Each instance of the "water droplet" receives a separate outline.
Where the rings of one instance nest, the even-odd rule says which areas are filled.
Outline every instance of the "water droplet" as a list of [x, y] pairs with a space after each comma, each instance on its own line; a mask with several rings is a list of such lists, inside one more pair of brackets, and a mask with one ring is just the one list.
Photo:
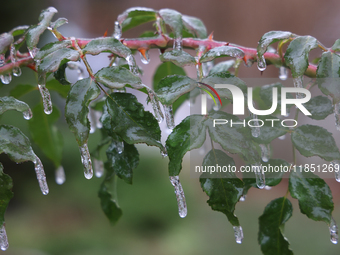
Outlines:
[[266, 62], [264, 57], [263, 54], [260, 58], [258, 55], [257, 60], [257, 66], [259, 71], [264, 71], [266, 68]]
[[164, 120], [164, 116], [161, 110], [159, 101], [158, 100], [156, 96], [152, 90], [148, 89], [148, 94], [154, 113], [154, 115], [157, 121], [160, 123]]
[[171, 105], [163, 105], [165, 117], [168, 129], [173, 130], [175, 127], [175, 125], [173, 113], [173, 109]]
[[2, 75], [0, 77], [2, 83], [5, 84], [9, 84], [11, 82], [12, 78], [11, 74], [9, 73]]
[[255, 127], [251, 127], [251, 132], [253, 137], [259, 137], [260, 135], [261, 130], [260, 129], [257, 115], [252, 113], [251, 112], [250, 117], [254, 120], [253, 122], [253, 126]]
[[35, 166], [35, 170], [37, 178], [37, 179], [39, 183], [40, 188], [43, 194], [46, 195], [49, 193], [49, 189], [47, 183], [43, 165], [40, 159], [36, 156], [35, 163], [34, 161]]
[[55, 171], [55, 180], [57, 184], [61, 185], [65, 182], [66, 178], [64, 168], [61, 166], [59, 166]]
[[261, 152], [262, 161], [264, 162], [268, 162], [268, 161], [270, 158], [271, 150], [270, 148], [270, 144], [260, 144]]
[[86, 179], [91, 179], [93, 176], [92, 164], [90, 155], [88, 147], [86, 142], [81, 146], [79, 146], [80, 153], [81, 155], [81, 159], [84, 169], [84, 174]]
[[24, 119], [29, 120], [31, 119], [33, 115], [31, 109], [28, 108], [28, 110], [24, 111], [23, 114]]
[[22, 72], [20, 67], [16, 66], [14, 67], [13, 67], [12, 71], [14, 76], [18, 77], [21, 76]]
[[0, 229], [0, 246], [1, 250], [5, 251], [6, 250], [8, 249], [9, 245], [7, 235], [5, 228], [5, 222]]
[[335, 160], [331, 162], [334, 168], [335, 178], [337, 182], [340, 182], [340, 162], [339, 160]]
[[[300, 77], [293, 78], [294, 87], [297, 88], [303, 88], [303, 76], [298, 76]], [[296, 93], [296, 97], [297, 99], [305, 97], [304, 96], [304, 94], [300, 93]]]
[[244, 202], [246, 199], [246, 195], [242, 195], [239, 200], [240, 202]]
[[332, 216], [331, 221], [329, 226], [330, 236], [330, 240], [333, 244], [337, 244], [338, 242], [338, 228], [336, 223], [333, 217]]
[[122, 34], [122, 30], [121, 26], [117, 20], [114, 25], [114, 30], [113, 37], [118, 40], [121, 38]]
[[265, 186], [265, 175], [263, 171], [262, 170], [262, 169], [258, 163], [253, 165], [252, 166], [252, 170], [255, 174], [256, 178], [256, 184], [259, 189], [263, 189]]
[[49, 91], [46, 87], [45, 84], [38, 84], [38, 87], [43, 100], [43, 102], [44, 110], [45, 114], [51, 114], [53, 109], [52, 104], [51, 97]]
[[137, 75], [138, 75], [138, 69], [134, 58], [130, 53], [126, 58], [127, 63], [129, 66], [130, 71], [134, 74]]
[[174, 40], [173, 49], [175, 49], [181, 51], [182, 49], [182, 37], [181, 32], [176, 32], [176, 34]]
[[162, 158], [164, 158], [168, 156], [168, 154], [166, 148], [163, 148], [165, 149], [160, 151], [160, 152], [162, 156]]
[[233, 226], [234, 234], [236, 242], [236, 243], [241, 244], [243, 239], [243, 230], [241, 226]]
[[124, 142], [122, 141], [117, 141], [116, 144], [116, 146], [118, 154], [122, 154], [124, 150]]
[[150, 62], [149, 54], [147, 49], [139, 49], [141, 60], [142, 63], [145, 64], [149, 64]]
[[103, 162], [102, 161], [95, 158], [94, 157], [93, 162], [95, 172], [95, 176], [98, 178], [99, 178], [103, 175], [104, 171], [104, 170]]
[[263, 188], [266, 190], [271, 190], [272, 188], [272, 187], [267, 185]]
[[172, 185], [174, 186], [176, 198], [177, 200], [179, 216], [182, 218], [186, 217], [187, 213], [187, 206], [186, 204], [184, 192], [178, 176], [170, 176], [169, 178]]
[[335, 125], [337, 130], [340, 131], [340, 102], [339, 102], [335, 104], [334, 107]]
[[283, 140], [285, 140], [286, 136], [287, 135], [283, 135], [279, 137], [278, 138], [278, 139]]
[[288, 71], [286, 67], [282, 66], [279, 68], [279, 79], [282, 80], [287, 80], [288, 76]]
[[0, 67], [2, 67], [5, 63], [5, 55], [4, 54], [0, 54]]

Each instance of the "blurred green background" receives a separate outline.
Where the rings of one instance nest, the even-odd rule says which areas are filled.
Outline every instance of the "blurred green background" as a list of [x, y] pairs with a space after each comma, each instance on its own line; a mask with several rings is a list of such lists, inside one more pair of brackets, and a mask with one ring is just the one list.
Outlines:
[[[54, 168], [50, 161], [44, 157], [38, 148], [34, 148], [44, 165], [51, 194], [45, 196], [41, 195], [32, 163], [16, 164], [10, 162], [6, 155], [0, 155], [0, 160], [5, 168], [5, 172], [13, 178], [15, 195], [6, 213], [6, 227], [10, 248], [0, 254], [15, 255], [47, 254], [56, 255], [95, 254], [144, 255], [262, 254], [257, 243], [258, 218], [271, 200], [285, 194], [287, 189], [287, 180], [269, 191], [252, 189], [244, 202], [240, 202], [235, 209], [244, 231], [244, 242], [240, 245], [235, 243], [232, 227], [222, 213], [213, 212], [206, 203], [207, 197], [201, 189], [198, 180], [190, 178], [184, 162], [181, 180], [185, 192], [188, 208], [188, 216], [182, 220], [178, 215], [175, 195], [167, 174], [167, 159], [163, 159], [156, 148], [139, 145], [140, 163], [134, 174], [133, 185], [129, 185], [118, 179], [118, 200], [124, 215], [116, 226], [111, 226], [100, 208], [100, 203], [97, 193], [102, 180], [95, 177], [89, 181], [84, 178], [78, 149], [73, 134], [67, 129], [65, 120], [61, 119], [58, 123], [64, 138], [63, 164], [66, 174], [66, 183], [60, 186], [54, 183]], [[142, 6], [158, 9], [167, 7], [175, 9], [185, 14], [199, 17], [207, 24], [208, 32], [215, 30], [215, 38], [254, 47], [263, 33], [276, 29], [289, 30], [297, 33], [314, 35], [329, 46], [337, 37], [338, 16], [333, 10], [338, 2], [332, 1], [328, 4], [321, 4], [317, 1], [270, 1], [236, 1], [193, 1], [192, 3], [180, 1], [69, 1], [57, 0], [41, 1], [32, 0], [28, 1], [2, 1], [0, 11], [0, 33], [10, 30], [13, 26], [27, 24], [36, 24], [41, 9], [54, 5], [59, 11], [58, 17], [67, 17], [73, 30], [67, 30], [67, 35], [84, 36], [101, 36], [107, 28], [111, 34], [116, 16], [129, 7]], [[295, 254], [339, 254], [340, 246], [330, 243], [328, 228], [326, 224], [310, 220], [300, 213], [297, 202], [290, 198], [294, 206], [293, 216], [286, 225], [285, 233]], [[10, 89], [17, 84], [36, 84], [36, 78], [31, 70], [24, 68], [22, 76], [14, 79], [12, 83], [1, 88], [0, 95], [6, 95]], [[20, 127], [25, 134], [29, 135], [27, 124], [20, 113], [8, 112], [1, 117], [0, 122]], [[334, 218], [340, 222], [340, 199], [338, 195], [340, 187], [333, 179], [326, 179], [333, 192], [335, 205]], [[36, 91], [21, 99], [32, 107], [41, 101], [39, 92]], [[95, 146], [99, 136], [98, 132], [90, 136], [89, 142], [90, 150]], [[55, 104], [63, 108], [63, 100], [56, 94], [52, 92], [52, 97]], [[256, 67], [246, 72], [249, 76], [258, 74]], [[147, 75], [151, 76], [154, 70], [144, 68]], [[136, 29], [127, 35], [134, 36], [139, 33]], [[273, 68], [269, 67], [268, 75], [276, 73]], [[221, 13], [224, 7], [225, 13]]]

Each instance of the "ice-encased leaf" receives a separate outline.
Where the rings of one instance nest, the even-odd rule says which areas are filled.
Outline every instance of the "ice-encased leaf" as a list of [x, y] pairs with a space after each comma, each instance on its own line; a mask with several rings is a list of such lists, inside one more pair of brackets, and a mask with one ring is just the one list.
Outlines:
[[316, 221], [323, 221], [328, 224], [330, 223], [334, 206], [332, 199], [332, 193], [329, 187], [323, 179], [312, 173], [302, 168], [297, 168], [296, 171], [292, 171], [290, 175], [289, 182], [289, 191], [292, 197], [298, 199], [299, 203], [300, 211], [307, 216], [307, 217]]
[[36, 160], [36, 156], [33, 151], [29, 139], [17, 128], [12, 126], [6, 125], [0, 125], [0, 154], [3, 153], [7, 154], [9, 158], [13, 161], [17, 163], [21, 163], [26, 161], [30, 161], [35, 162]]
[[333, 106], [331, 100], [326, 97], [320, 95], [315, 97], [314, 97], [306, 103], [303, 104], [306, 109], [312, 114], [307, 116], [313, 119], [320, 120], [324, 119], [328, 116], [333, 113]]
[[141, 78], [133, 74], [127, 69], [123, 67], [119, 66], [114, 66], [110, 67], [105, 67], [98, 71], [95, 75], [96, 81], [100, 82], [101, 83], [107, 87], [113, 89], [120, 89], [124, 87], [129, 84], [130, 85], [134, 87], [135, 86], [139, 87], [142, 83]]
[[42, 104], [38, 104], [37, 106], [33, 108], [33, 118], [28, 122], [31, 135], [34, 142], [41, 150], [54, 164], [56, 168], [60, 166], [62, 157], [63, 147], [63, 138], [61, 133], [54, 124], [60, 117], [60, 113], [57, 107], [54, 107], [52, 113], [49, 115], [45, 114]]
[[222, 57], [227, 57], [242, 58], [244, 57], [244, 53], [242, 50], [235, 47], [229, 46], [219, 46], [221, 47], [216, 47], [212, 49], [207, 52], [200, 58], [200, 63], [207, 62], [214, 60], [215, 58]]
[[18, 36], [23, 34], [28, 30], [29, 26], [25, 25], [21, 26], [18, 26], [13, 28], [10, 32], [13, 36]]
[[69, 40], [63, 40], [65, 41], [61, 41], [53, 42], [49, 43], [43, 46], [35, 56], [34, 58], [40, 60], [41, 60], [48, 55], [60, 49], [66, 48], [72, 45], [72, 42]]
[[100, 199], [101, 207], [106, 216], [109, 220], [112, 225], [114, 225], [119, 219], [122, 215], [122, 211], [118, 205], [117, 196], [117, 190], [116, 186], [117, 184], [115, 175], [112, 168], [109, 163], [105, 163], [105, 167], [106, 173], [104, 180], [100, 187], [98, 194], [98, 195]]
[[0, 97], [0, 115], [9, 110], [15, 110], [23, 113], [25, 112], [29, 112], [31, 111], [30, 108], [25, 102], [18, 100], [15, 98], [11, 96], [7, 97], [7, 96], [5, 97]]
[[292, 132], [291, 137], [293, 144], [302, 155], [308, 157], [314, 156], [318, 156], [326, 160], [326, 161], [330, 161], [340, 159], [340, 154], [334, 139], [331, 133], [326, 130], [325, 128], [318, 126], [306, 124], [298, 127]]
[[127, 30], [137, 26], [145, 23], [148, 22], [156, 20], [156, 11], [150, 8], [138, 7], [134, 7], [126, 10], [125, 12], [118, 16], [118, 22], [121, 24], [123, 32]]
[[210, 70], [209, 75], [217, 73], [226, 72], [231, 68], [234, 66], [235, 62], [235, 60], [231, 59], [233, 60], [229, 60], [221, 62], [217, 64]]
[[170, 27], [174, 32], [175, 34], [177, 33], [181, 33], [182, 29], [183, 29], [182, 14], [177, 11], [170, 9], [160, 9], [159, 12], [160, 17], [163, 19], [164, 23]]
[[202, 39], [207, 38], [207, 30], [203, 22], [199, 19], [195, 17], [184, 15], [182, 15], [182, 21], [185, 28], [192, 34], [198, 38]]
[[160, 102], [166, 105], [171, 105], [182, 95], [191, 91], [195, 88], [197, 87], [197, 82], [194, 80], [186, 76], [178, 75], [169, 75], [161, 80], [158, 84], [157, 89], [155, 89], [155, 91]]
[[194, 57], [193, 57], [188, 53], [184, 51], [173, 49], [175, 50], [165, 52], [161, 55], [160, 56], [160, 60], [163, 62], [169, 61], [173, 63], [178, 66], [182, 67], [188, 65], [194, 65], [196, 62]]
[[182, 166], [182, 160], [185, 154], [189, 151], [193, 149], [200, 148], [203, 144], [206, 138], [206, 127], [204, 126], [204, 122], [205, 118], [201, 115], [190, 115], [185, 118], [181, 123], [174, 128], [172, 132], [168, 137], [166, 141], [166, 147], [168, 154], [169, 160], [169, 164], [168, 168], [169, 172], [169, 176], [178, 176], [181, 170]]
[[138, 166], [139, 160], [139, 155], [138, 151], [135, 146], [136, 145], [125, 143], [124, 141], [124, 148], [123, 152], [119, 153], [120, 152], [117, 147], [117, 142], [113, 141], [109, 146], [106, 151], [106, 154], [108, 159], [108, 163], [112, 168], [114, 172], [115, 175], [124, 180], [127, 184], [132, 184], [133, 170]]
[[291, 70], [291, 71], [293, 78], [296, 78], [302, 76], [305, 72], [308, 67], [309, 63], [308, 60], [309, 52], [313, 49], [317, 48], [318, 46], [318, 40], [311, 36], [302, 36], [295, 38], [289, 45], [284, 56], [286, 63], [286, 64]]
[[4, 33], [0, 35], [0, 54], [5, 53], [13, 42], [14, 40], [13, 35], [9, 33]]
[[51, 21], [54, 15], [58, 11], [53, 7], [49, 7], [41, 12], [39, 19], [39, 23], [36, 25], [30, 27], [27, 33], [26, 38], [26, 42], [29, 49], [32, 50], [38, 45], [40, 35], [45, 31], [50, 24]]
[[268, 32], [263, 35], [258, 43], [257, 50], [259, 58], [260, 57], [267, 51], [268, 46], [276, 42], [287, 39], [291, 38], [294, 35], [290, 32], [284, 31], [271, 31], [269, 32]]
[[[209, 196], [209, 200], [207, 202], [212, 209], [212, 210], [219, 211], [225, 214], [230, 222], [233, 226], [239, 226], [239, 220], [234, 214], [236, 204], [239, 200], [243, 193], [243, 182], [233, 173], [225, 172], [227, 173], [204, 173], [200, 176], [200, 180], [201, 186], [205, 193]], [[202, 165], [203, 167], [214, 166], [218, 165], [221, 166], [235, 166], [234, 160], [221, 150], [217, 150], [213, 149], [204, 157]]]
[[65, 117], [70, 129], [75, 135], [77, 141], [80, 146], [86, 143], [89, 135], [90, 128], [90, 124], [87, 116], [89, 111], [88, 107], [90, 102], [95, 99], [100, 95], [100, 90], [93, 80], [90, 78], [84, 78], [86, 79], [79, 80], [72, 86], [67, 98], [66, 102], [65, 111]]
[[340, 75], [340, 56], [334, 53], [330, 52], [324, 52], [322, 55], [317, 68], [316, 74], [318, 86], [321, 91], [326, 95], [328, 95], [332, 97], [334, 103], [340, 102], [340, 91], [339, 87]]
[[340, 39], [337, 39], [331, 48], [334, 52], [340, 51]]
[[97, 38], [90, 41], [83, 49], [83, 53], [86, 54], [96, 55], [102, 52], [110, 52], [120, 57], [124, 58], [128, 57], [131, 53], [131, 50], [124, 45], [118, 40], [112, 37], [103, 37], [101, 38]]
[[55, 21], [50, 23], [50, 27], [53, 29], [55, 29], [63, 25], [68, 23], [68, 20], [65, 18], [59, 18]]
[[13, 196], [12, 187], [13, 187], [13, 183], [11, 177], [3, 172], [3, 166], [0, 162], [0, 225], [2, 226], [5, 221], [4, 218], [5, 213], [7, 208], [10, 201]]
[[161, 132], [159, 127], [158, 122], [155, 118], [152, 113], [145, 111], [143, 105], [139, 103], [134, 95], [127, 93], [112, 93], [106, 100], [106, 102], [108, 113], [111, 119], [111, 127], [114, 132], [124, 139], [125, 142], [129, 144], [144, 143], [151, 146], [155, 146], [159, 147], [161, 151], [164, 151], [164, 146], [160, 143], [161, 136]]
[[293, 252], [289, 248], [289, 243], [287, 239], [283, 236], [282, 230], [282, 226], [289, 220], [292, 215], [293, 208], [291, 203], [286, 197], [282, 197], [274, 200], [269, 203], [266, 207], [263, 213], [259, 218], [259, 226], [258, 241], [261, 247], [262, 253], [265, 255], [273, 255], [271, 254], [280, 255], [293, 255]]

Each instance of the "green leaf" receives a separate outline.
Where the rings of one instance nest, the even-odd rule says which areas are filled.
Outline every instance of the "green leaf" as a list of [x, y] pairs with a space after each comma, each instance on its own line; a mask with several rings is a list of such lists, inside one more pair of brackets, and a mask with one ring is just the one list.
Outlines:
[[105, 163], [106, 175], [104, 180], [100, 187], [98, 194], [101, 203], [101, 207], [103, 211], [109, 220], [112, 225], [116, 224], [121, 216], [122, 216], [122, 211], [118, 205], [117, 199], [117, 195], [116, 186], [117, 184], [115, 175], [114, 175], [112, 167], [107, 163]]
[[330, 52], [326, 52], [322, 54], [316, 73], [317, 81], [319, 88], [324, 94], [332, 97], [334, 104], [340, 101], [339, 79], [340, 77], [340, 56], [334, 53]]
[[14, 41], [13, 35], [9, 33], [4, 33], [0, 35], [0, 54], [1, 54], [5, 53], [8, 49], [9, 47]]
[[58, 11], [53, 7], [49, 7], [41, 12], [39, 19], [39, 23], [36, 25], [30, 27], [27, 33], [26, 39], [26, 43], [29, 50], [33, 50], [38, 44], [40, 36], [47, 28], [49, 26], [52, 19], [54, 15]]
[[115, 175], [124, 180], [127, 184], [132, 184], [133, 170], [138, 166], [139, 160], [139, 155], [138, 151], [134, 145], [123, 142], [124, 146], [124, 150], [120, 153], [117, 148], [117, 143], [121, 143], [121, 141], [113, 141], [109, 146], [106, 151], [107, 159], [108, 157], [108, 162], [113, 169]]
[[18, 36], [23, 34], [28, 30], [29, 26], [25, 25], [21, 26], [18, 26], [12, 29], [10, 32], [11, 33], [13, 37]]
[[202, 63], [204, 62], [208, 62], [220, 57], [226, 57], [243, 58], [244, 56], [244, 52], [241, 50], [235, 47], [229, 46], [219, 46], [221, 47], [216, 47], [212, 49], [207, 52], [200, 58], [200, 62]]
[[335, 52], [336, 52], [340, 51], [340, 39], [337, 39], [333, 45], [331, 49]]
[[10, 96], [17, 98], [19, 98], [24, 95], [32, 91], [37, 90], [37, 86], [34, 86], [26, 84], [20, 84], [14, 87], [10, 92]]
[[61, 65], [58, 70], [53, 73], [55, 74], [53, 74], [55, 78], [60, 84], [65, 85], [71, 85], [71, 84], [67, 79], [65, 73], [65, 71], [67, 67], [67, 63], [66, 63], [62, 65]]
[[174, 10], [170, 9], [161, 9], [159, 12], [160, 17], [163, 19], [164, 23], [170, 27], [174, 32], [176, 37], [178, 37], [178, 34], [181, 35], [181, 32], [183, 28], [182, 15], [182, 14]]
[[207, 38], [207, 30], [203, 22], [199, 19], [198, 18], [185, 15], [182, 15], [182, 21], [185, 28], [192, 34], [196, 37], [202, 39]]
[[53, 79], [46, 82], [46, 88], [49, 90], [56, 91], [61, 97], [66, 98], [67, 98], [69, 92], [71, 88], [71, 86], [64, 85], [64, 86], [59, 83], [56, 79]]
[[235, 60], [231, 59], [233, 60], [229, 60], [221, 62], [215, 65], [210, 71], [209, 75], [215, 74], [216, 73], [227, 72], [228, 70], [234, 66], [235, 62]]
[[168, 137], [166, 141], [166, 148], [168, 153], [169, 161], [169, 176], [176, 176], [180, 173], [182, 166], [182, 160], [185, 154], [189, 151], [193, 149], [200, 148], [203, 144], [206, 138], [206, 128], [204, 124], [205, 119], [204, 116], [198, 115], [192, 115], [186, 117], [180, 124], [175, 127], [173, 131]]
[[332, 134], [325, 129], [321, 127], [307, 124], [308, 125], [303, 125], [295, 129], [292, 133], [291, 138], [294, 145], [302, 155], [307, 157], [314, 156], [319, 156], [327, 161], [331, 161], [336, 159], [340, 159], [340, 154]]
[[330, 223], [334, 206], [332, 199], [332, 195], [331, 191], [329, 187], [323, 179], [305, 169], [297, 168], [296, 171], [292, 171], [290, 175], [289, 182], [289, 191], [292, 197], [298, 199], [299, 203], [300, 211], [307, 216], [307, 217], [316, 221], [323, 221], [330, 225]]
[[[205, 193], [209, 196], [209, 200], [207, 202], [212, 209], [213, 210], [222, 212], [226, 215], [230, 223], [234, 226], [239, 226], [239, 220], [234, 214], [236, 204], [239, 200], [243, 193], [243, 183], [235, 174], [229, 173], [215, 173], [213, 174], [205, 173], [200, 176], [200, 180], [201, 186]], [[203, 160], [202, 166], [204, 167], [220, 165], [218, 166], [235, 166], [234, 160], [222, 151], [213, 149], [207, 154]]]
[[257, 50], [259, 58], [260, 57], [267, 51], [268, 46], [276, 42], [287, 39], [288, 39], [295, 35], [290, 32], [284, 31], [271, 31], [266, 33], [265, 33], [261, 38], [258, 44]]
[[326, 97], [320, 95], [313, 98], [306, 103], [304, 103], [305, 108], [313, 115], [309, 115], [307, 116], [313, 119], [320, 120], [324, 119], [328, 116], [333, 113], [333, 106], [331, 100], [330, 100]]
[[17, 128], [12, 126], [4, 125], [0, 125], [0, 154], [3, 153], [7, 154], [9, 158], [13, 161], [17, 163], [21, 163], [26, 161], [30, 161], [35, 162], [36, 158], [35, 154], [32, 149], [29, 139]]
[[88, 108], [90, 102], [95, 99], [100, 95], [100, 90], [95, 83], [91, 78], [86, 78], [76, 82], [71, 88], [66, 101], [65, 114], [66, 120], [68, 124], [70, 129], [75, 135], [79, 146], [80, 146], [86, 143], [89, 135], [90, 125], [88, 118], [89, 109]]
[[60, 117], [60, 113], [57, 107], [53, 107], [53, 112], [49, 115], [45, 114], [42, 104], [38, 104], [33, 110], [33, 118], [28, 122], [31, 135], [34, 142], [41, 150], [54, 164], [57, 169], [61, 164], [63, 145], [63, 138], [61, 133], [54, 124]]
[[318, 42], [314, 37], [308, 36], [300, 36], [293, 40], [289, 45], [284, 56], [286, 63], [286, 64], [291, 70], [292, 76], [295, 78], [303, 75], [308, 67], [309, 63], [308, 60], [309, 52], [313, 49], [317, 48], [318, 46]]
[[5, 221], [4, 216], [9, 203], [9, 202], [13, 196], [13, 192], [11, 190], [13, 186], [13, 183], [11, 177], [3, 172], [3, 167], [1, 163], [0, 164], [0, 225], [2, 226]]
[[129, 84], [134, 87], [135, 86], [140, 87], [142, 84], [141, 78], [133, 74], [127, 69], [123, 67], [119, 67], [113, 66], [111, 67], [107, 67], [103, 68], [96, 73], [95, 75], [96, 81], [100, 82], [101, 83], [107, 87], [113, 89], [120, 89], [125, 87], [125, 85]]
[[191, 91], [195, 88], [197, 87], [197, 82], [194, 80], [186, 76], [178, 75], [169, 75], [161, 80], [158, 85], [155, 91], [160, 102], [166, 105], [171, 105], [181, 96]]
[[134, 7], [127, 10], [122, 14], [118, 16], [118, 20], [122, 27], [122, 31], [124, 32], [132, 28], [145, 23], [148, 22], [157, 20], [156, 19], [156, 11], [150, 8], [136, 7]]
[[161, 132], [157, 121], [151, 113], [147, 111], [145, 111], [143, 105], [139, 103], [134, 95], [127, 93], [112, 93], [109, 98], [106, 99], [106, 103], [108, 110], [108, 112], [111, 117], [111, 127], [114, 132], [124, 139], [125, 142], [129, 144], [144, 143], [151, 146], [155, 146], [159, 147], [161, 151], [164, 151], [164, 148], [160, 141], [161, 139]]
[[35, 59], [41, 60], [50, 54], [56, 51], [61, 49], [66, 48], [72, 45], [72, 42], [69, 40], [63, 40], [65, 41], [61, 41], [53, 42], [49, 43], [43, 46], [35, 56]]
[[174, 49], [176, 50], [168, 51], [160, 55], [160, 60], [163, 62], [169, 61], [173, 63], [178, 66], [182, 67], [188, 65], [194, 65], [196, 62], [194, 57], [193, 57], [188, 53], [184, 51]]
[[83, 49], [83, 53], [85, 54], [89, 54], [96, 55], [102, 52], [110, 52], [120, 57], [125, 58], [130, 55], [131, 55], [131, 50], [124, 45], [118, 40], [112, 37], [104, 37], [100, 38], [97, 38], [90, 41]]
[[282, 226], [289, 220], [292, 215], [293, 208], [291, 203], [286, 197], [282, 197], [274, 200], [269, 203], [266, 207], [263, 213], [259, 218], [259, 226], [258, 241], [261, 246], [262, 253], [265, 255], [293, 255], [293, 252], [289, 248], [289, 243], [287, 239], [283, 236], [282, 230]]
[[9, 96], [11, 97], [0, 97], [0, 115], [9, 110], [15, 110], [23, 113], [24, 114], [24, 118], [27, 119], [25, 116], [31, 115], [30, 111], [31, 111], [29, 106], [24, 102], [18, 100], [13, 97]]

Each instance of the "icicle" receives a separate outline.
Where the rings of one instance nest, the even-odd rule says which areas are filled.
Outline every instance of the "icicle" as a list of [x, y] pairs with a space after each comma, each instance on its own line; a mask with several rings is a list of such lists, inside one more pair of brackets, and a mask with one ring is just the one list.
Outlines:
[[279, 137], [278, 138], [278, 139], [283, 140], [285, 140], [286, 136], [285, 134]]
[[16, 64], [17, 60], [16, 54], [16, 50], [14, 45], [11, 45], [10, 52], [10, 57], [11, 61], [14, 66], [12, 70], [13, 74], [13, 75], [17, 77], [21, 75], [21, 71], [20, 66], [19, 68]]
[[51, 114], [52, 112], [53, 106], [52, 108], [52, 103], [50, 94], [48, 90], [45, 86], [45, 84], [38, 84], [38, 87], [43, 100], [44, 110], [45, 114]]
[[126, 58], [127, 63], [129, 66], [130, 71], [134, 74], [137, 75], [138, 75], [138, 69], [134, 58], [130, 53]]
[[57, 184], [62, 185], [65, 181], [66, 179], [64, 169], [62, 166], [59, 166], [55, 171], [55, 180]]
[[5, 228], [5, 222], [0, 229], [0, 246], [1, 250], [5, 251], [6, 250], [7, 250], [9, 246], [8, 241], [7, 234]]
[[119, 142], [121, 141], [117, 141], [116, 144], [116, 146], [118, 154], [122, 154], [124, 150], [124, 142], [123, 141]]
[[120, 39], [122, 34], [122, 30], [121, 26], [117, 20], [114, 25], [114, 32], [113, 37], [118, 40]]
[[256, 178], [256, 183], [258, 188], [263, 189], [265, 186], [265, 177], [264, 173], [261, 168], [259, 164], [258, 163], [253, 165], [252, 166], [252, 170], [255, 174]]
[[286, 67], [282, 66], [281, 66], [279, 70], [279, 79], [282, 80], [287, 80], [288, 76], [288, 72]]
[[184, 192], [178, 176], [170, 176], [169, 178], [172, 185], [174, 186], [178, 207], [179, 216], [182, 218], [186, 217], [187, 213], [187, 206], [186, 204]]
[[16, 66], [14, 67], [13, 67], [12, 71], [14, 76], [18, 77], [21, 76], [22, 72], [20, 67]]
[[95, 175], [98, 179], [99, 178], [103, 175], [104, 171], [103, 161], [102, 163], [102, 161], [95, 158], [93, 160], [94, 167], [95, 173]]
[[262, 161], [264, 162], [268, 162], [268, 161], [270, 157], [271, 152], [270, 149], [270, 144], [260, 144], [261, 152]]
[[149, 64], [150, 62], [149, 54], [147, 49], [139, 49], [141, 60], [142, 63], [145, 64]]
[[40, 188], [43, 194], [46, 195], [49, 193], [49, 189], [46, 181], [46, 177], [42, 163], [40, 159], [36, 156], [35, 163], [34, 161], [35, 166], [35, 170], [37, 178], [37, 179], [39, 183]]
[[241, 226], [233, 226], [234, 234], [236, 242], [236, 243], [241, 244], [243, 239], [243, 230]]
[[23, 114], [24, 119], [29, 120], [31, 119], [33, 115], [31, 109], [28, 108], [28, 110], [24, 111]]
[[84, 174], [86, 179], [91, 179], [93, 176], [92, 164], [90, 155], [89, 150], [87, 144], [88, 143], [86, 143], [81, 146], [79, 146], [79, 148], [81, 155], [81, 159], [84, 169]]
[[335, 160], [330, 163], [332, 164], [334, 168], [335, 178], [337, 182], [340, 182], [340, 162], [339, 160]]
[[35, 56], [39, 50], [38, 48], [34, 47], [32, 49], [28, 49], [29, 52], [32, 59], [33, 57], [33, 60]]
[[147, 90], [148, 94], [154, 113], [154, 115], [157, 121], [160, 123], [164, 120], [164, 116], [161, 110], [159, 102], [156, 97], [153, 91], [149, 89]]
[[5, 63], [5, 55], [4, 54], [0, 54], [0, 67], [2, 67]]
[[173, 109], [171, 105], [163, 105], [165, 117], [168, 129], [173, 130], [175, 127], [175, 125], [173, 113]]
[[173, 49], [179, 50], [180, 52], [182, 49], [182, 37], [181, 32], [176, 32], [173, 45]]
[[[303, 76], [298, 76], [300, 77], [293, 78], [294, 87], [297, 88], [303, 88]], [[303, 98], [303, 94], [301, 93], [296, 93], [296, 97], [297, 99], [302, 98]]]
[[68, 61], [67, 66], [70, 70], [76, 70], [78, 74], [78, 80], [80, 80], [84, 79], [84, 70], [80, 65], [78, 62], [69, 62]]
[[5, 84], [9, 84], [11, 82], [12, 78], [11, 74], [9, 73], [2, 75], [0, 77], [2, 83]]
[[256, 114], [251, 113], [250, 117], [251, 115], [251, 117], [254, 121], [254, 125], [253, 126], [255, 127], [251, 127], [251, 132], [253, 137], [259, 137], [260, 135], [260, 129], [258, 119]]
[[329, 226], [330, 236], [330, 240], [333, 244], [337, 244], [338, 242], [338, 228], [336, 223], [333, 217], [332, 216], [331, 221]]
[[340, 102], [339, 102], [335, 104], [334, 107], [335, 125], [337, 130], [340, 131]]
[[242, 195], [239, 200], [240, 202], [244, 202], [246, 199], [246, 195]]
[[262, 55], [261, 57], [257, 57], [257, 66], [259, 71], [264, 71], [266, 68], [266, 62], [264, 56]]

